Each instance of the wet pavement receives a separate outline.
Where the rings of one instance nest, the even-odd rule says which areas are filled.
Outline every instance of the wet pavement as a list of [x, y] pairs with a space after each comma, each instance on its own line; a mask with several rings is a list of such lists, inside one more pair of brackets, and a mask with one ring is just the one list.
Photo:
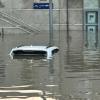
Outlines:
[[19, 45], [31, 45], [29, 44], [38, 45], [47, 45], [48, 43], [48, 34], [44, 31], [43, 34], [39, 34], [35, 36], [31, 34], [13, 34], [7, 35], [7, 34], [2, 38], [1, 36], [0, 41], [0, 48], [1, 46], [0, 53], [0, 100], [26, 100], [24, 99], [31, 100], [99, 100], [100, 98], [100, 85], [99, 87], [100, 79], [100, 52], [99, 47], [94, 47], [92, 48], [88, 46], [88, 47], [85, 46], [85, 42], [83, 36], [84, 32], [80, 31], [69, 31], [69, 37], [67, 37], [67, 32], [65, 31], [60, 31], [60, 35], [58, 30], [57, 32], [56, 30], [54, 37], [54, 44], [60, 48], [60, 51], [56, 54], [54, 55], [53, 59], [49, 60], [43, 59], [35, 59], [31, 57], [26, 58], [18, 57], [20, 58], [11, 59], [9, 55], [11, 49]]

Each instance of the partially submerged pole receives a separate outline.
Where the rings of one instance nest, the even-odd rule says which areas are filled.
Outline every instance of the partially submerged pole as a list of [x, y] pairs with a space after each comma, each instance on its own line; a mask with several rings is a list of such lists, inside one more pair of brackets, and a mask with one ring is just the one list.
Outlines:
[[1, 33], [1, 37], [4, 38], [4, 28], [2, 28]]
[[67, 30], [67, 42], [69, 42], [69, 0], [67, 0], [66, 3], [67, 6], [66, 9], [67, 21], [66, 20]]
[[67, 8], [66, 9], [67, 13], [66, 11], [67, 17], [67, 23], [66, 21], [67, 27], [67, 34], [69, 37], [69, 6], [68, 5], [69, 1], [67, 0], [66, 2]]
[[53, 5], [52, 0], [49, 0], [49, 46], [52, 46], [54, 44], [53, 37]]

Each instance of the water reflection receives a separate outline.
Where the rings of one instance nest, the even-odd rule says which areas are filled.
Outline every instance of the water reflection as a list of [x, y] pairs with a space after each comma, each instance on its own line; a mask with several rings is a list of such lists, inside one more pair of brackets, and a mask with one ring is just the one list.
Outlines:
[[57, 95], [56, 91], [55, 90], [57, 89], [58, 85], [57, 83], [56, 85], [55, 78], [56, 80], [55, 75], [54, 62], [54, 61], [55, 60], [51, 59], [48, 61], [49, 65], [49, 69], [48, 73], [49, 71], [48, 76], [48, 83], [47, 81], [46, 86], [48, 90], [50, 93], [47, 95], [50, 96], [53, 98], [57, 98], [54, 96]]
[[[96, 98], [99, 98], [100, 100], [100, 96], [99, 95], [97, 96], [98, 93], [100, 88], [97, 89], [96, 87], [99, 87], [98, 82], [100, 82], [100, 76], [99, 72], [100, 68], [99, 69], [100, 62], [99, 64], [100, 57], [100, 53], [98, 48], [99, 42], [97, 41], [95, 46], [93, 41], [88, 40], [89, 44], [89, 45], [86, 46], [84, 43], [87, 41], [83, 41], [83, 39], [79, 40], [81, 39], [76, 38], [77, 37], [72, 34], [76, 34], [74, 32], [70, 32], [70, 36], [72, 37], [70, 42], [70, 37], [69, 40], [67, 43], [67, 48], [64, 53], [62, 53], [64, 56], [64, 68], [62, 74], [63, 72], [63, 86], [60, 87], [62, 87], [64, 91], [63, 96], [64, 96], [70, 100], [99, 100]], [[80, 35], [80, 38], [83, 36], [84, 35]], [[83, 34], [82, 32], [81, 34]], [[81, 42], [82, 41], [84, 42]]]
[[99, 37], [97, 29], [95, 27], [97, 26], [87, 26], [88, 28], [88, 30], [84, 32], [84, 37], [85, 47], [89, 49], [93, 49], [92, 50], [98, 47], [98, 42], [99, 44], [98, 39], [98, 35]]
[[[57, 95], [56, 90], [58, 88], [58, 84], [56, 83], [55, 78], [56, 77], [55, 74], [54, 63], [54, 59], [45, 60], [40, 58], [40, 56], [38, 59], [38, 56], [35, 60], [33, 57], [29, 57], [27, 56], [23, 58], [23, 56], [18, 56], [13, 60], [17, 60], [23, 63], [23, 67], [21, 73], [21, 82], [22, 80], [23, 84], [28, 85], [26, 84], [33, 84], [32, 86], [34, 87], [32, 88], [37, 88], [41, 90], [43, 94], [39, 96], [44, 100], [48, 100], [45, 98], [55, 98], [55, 100], [56, 100], [57, 97], [54, 95]], [[43, 70], [44, 68], [44, 72]]]
[[0, 83], [4, 83], [5, 81], [5, 72], [6, 66], [4, 62], [4, 60], [0, 59]]
[[92, 50], [94, 51], [90, 50], [84, 51], [84, 60], [85, 66], [90, 67], [92, 68], [90, 69], [99, 69], [99, 62], [100, 54], [98, 49], [96, 50]]
[[85, 41], [87, 44], [87, 46], [86, 44], [83, 52], [84, 56], [84, 62], [85, 66], [89, 68], [90, 70], [90, 66], [92, 70], [95, 69], [99, 70], [99, 60], [100, 56], [99, 47], [98, 37], [99, 39], [98, 35], [98, 31], [96, 29], [95, 31], [95, 26], [91, 27], [90, 26], [90, 30], [86, 31], [85, 35], [86, 33], [86, 35], [85, 39], [86, 37]]

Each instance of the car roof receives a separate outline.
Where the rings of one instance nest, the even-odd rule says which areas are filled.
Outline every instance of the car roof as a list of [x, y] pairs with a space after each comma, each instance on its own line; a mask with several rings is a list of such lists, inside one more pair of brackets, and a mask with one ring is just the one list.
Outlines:
[[47, 47], [48, 46], [34, 46], [30, 45], [32, 46], [22, 46], [14, 48], [13, 50], [41, 50], [46, 51]]
[[51, 50], [59, 48], [55, 46], [35, 46], [31, 45], [29, 46], [21, 46], [13, 48], [12, 51], [19, 50], [30, 50], [43, 51], [47, 51], [48, 48], [51, 48], [48, 50], [52, 49]]
[[18, 47], [15, 49], [19, 49], [28, 50], [46, 50], [47, 46], [20, 46], [22, 47]]

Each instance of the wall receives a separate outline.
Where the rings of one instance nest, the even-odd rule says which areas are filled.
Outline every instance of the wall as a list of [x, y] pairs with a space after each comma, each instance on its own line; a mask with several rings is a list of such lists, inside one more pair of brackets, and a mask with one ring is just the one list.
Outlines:
[[[92, 1], [88, 0], [84, 0], [84, 8], [87, 9], [93, 9], [94, 8], [95, 9], [99, 7], [99, 0], [90, 0]], [[91, 3], [90, 4], [90, 2], [91, 2]]]
[[[40, 0], [1, 0], [1, 3], [5, 6], [0, 6], [3, 9], [0, 9], [7, 13], [11, 15], [12, 16], [16, 17], [20, 20], [24, 21], [27, 24], [31, 25], [31, 26], [36, 28], [40, 30], [48, 30], [49, 28], [49, 15], [48, 10], [36, 10], [32, 9], [32, 4], [35, 2], [40, 2]], [[69, 30], [82, 30], [83, 19], [82, 18], [82, 4], [83, 6], [82, 1], [84, 0], [69, 0], [69, 9], [68, 13], [69, 13], [68, 17], [69, 21]], [[67, 16], [67, 12], [66, 7], [67, 9], [66, 4], [67, 6], [66, 0], [53, 0], [54, 5], [53, 18], [54, 30], [58, 30], [59, 28], [59, 22], [60, 24], [60, 29], [62, 30], [66, 30]], [[2, 27], [1, 23], [0, 26], [1, 27]], [[59, 10], [60, 7], [60, 12]], [[43, 0], [41, 1], [43, 2]], [[60, 17], [60, 21], [59, 19]], [[45, 1], [47, 0], [44, 0]]]
[[69, 21], [70, 27], [69, 25], [70, 30], [82, 30], [83, 20], [83, 0], [69, 0], [69, 5], [68, 3], [69, 7]]

